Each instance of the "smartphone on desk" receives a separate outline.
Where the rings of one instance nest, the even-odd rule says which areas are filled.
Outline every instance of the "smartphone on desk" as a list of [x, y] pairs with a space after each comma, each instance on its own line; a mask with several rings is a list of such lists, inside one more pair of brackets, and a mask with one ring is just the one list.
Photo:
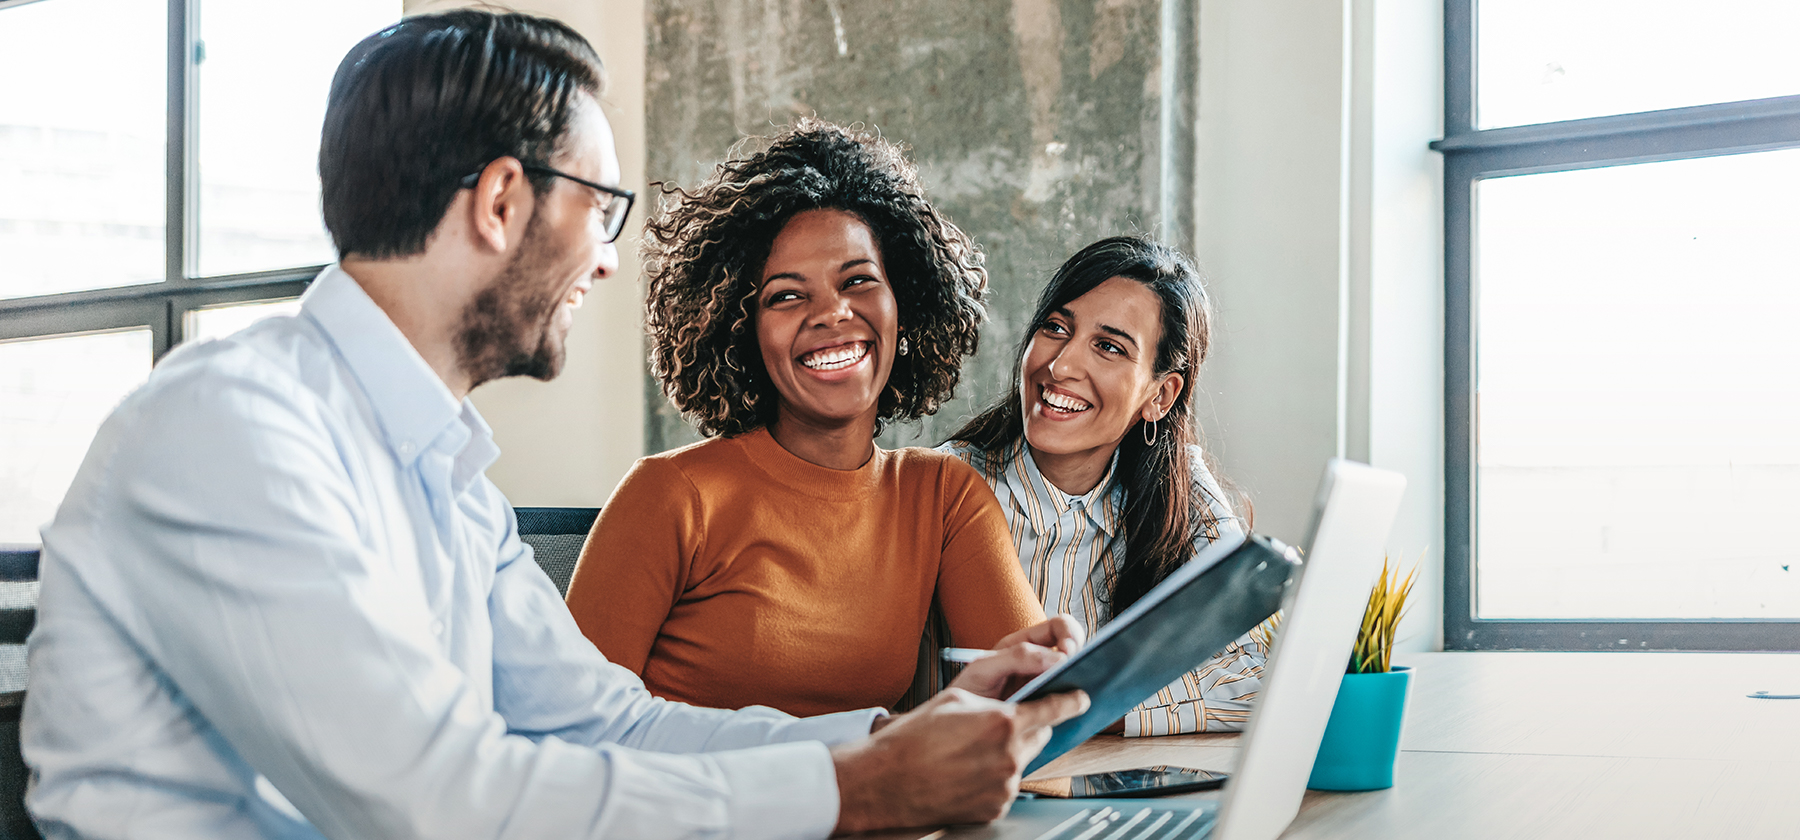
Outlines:
[[1201, 769], [1161, 765], [1150, 767], [1104, 773], [1026, 781], [1020, 783], [1021, 791], [1040, 796], [1056, 798], [1101, 798], [1148, 797], [1215, 789], [1220, 788], [1229, 776], [1225, 773]]

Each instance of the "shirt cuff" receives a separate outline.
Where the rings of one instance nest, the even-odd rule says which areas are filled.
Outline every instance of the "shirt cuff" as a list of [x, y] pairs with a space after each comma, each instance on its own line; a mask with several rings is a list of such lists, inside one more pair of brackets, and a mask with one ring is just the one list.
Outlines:
[[840, 806], [834, 763], [828, 748], [816, 740], [712, 754], [729, 788], [728, 823], [733, 840], [791, 840], [795, 838], [827, 838], [836, 827]]
[[815, 741], [828, 745], [857, 741], [868, 737], [876, 720], [889, 714], [878, 707], [795, 719], [783, 722], [770, 738], [769, 742], [786, 742]]
[[1134, 709], [1123, 717], [1124, 726], [1122, 736], [1132, 738], [1145, 736], [1142, 727], [1140, 710]]

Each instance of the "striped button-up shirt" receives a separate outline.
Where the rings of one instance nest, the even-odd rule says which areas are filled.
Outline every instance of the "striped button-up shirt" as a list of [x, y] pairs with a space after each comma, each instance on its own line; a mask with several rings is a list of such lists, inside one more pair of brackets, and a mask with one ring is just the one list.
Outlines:
[[[1105, 478], [1089, 493], [1075, 497], [1056, 488], [1042, 474], [1022, 442], [1007, 452], [989, 454], [957, 440], [939, 447], [970, 463], [993, 489], [1006, 514], [1022, 567], [1048, 614], [1068, 613], [1091, 635], [1110, 617], [1106, 608], [1109, 580], [1124, 552], [1123, 518], [1126, 489], [1114, 479], [1117, 455]], [[1271, 641], [1267, 624], [1240, 638], [1200, 667], [1167, 686], [1124, 718], [1126, 736], [1135, 736], [1240, 730], [1247, 724]], [[1197, 447], [1190, 456], [1195, 478], [1219, 523], [1195, 543], [1196, 553], [1223, 533], [1242, 532], [1242, 523], [1225, 504], [1218, 484], [1206, 467]]]

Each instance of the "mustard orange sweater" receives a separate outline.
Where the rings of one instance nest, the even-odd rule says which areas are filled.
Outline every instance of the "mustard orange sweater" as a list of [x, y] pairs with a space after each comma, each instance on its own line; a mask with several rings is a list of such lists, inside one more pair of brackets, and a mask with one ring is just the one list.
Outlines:
[[764, 704], [799, 716], [893, 704], [912, 683], [922, 632], [935, 594], [957, 646], [989, 647], [1005, 635], [1043, 620], [1042, 608], [1020, 571], [1005, 518], [988, 485], [961, 460], [925, 449], [880, 450], [858, 470], [839, 471], [813, 465], [787, 452], [764, 430], [694, 445], [640, 460], [615, 490], [586, 542], [567, 595], [567, 603], [583, 632], [610, 660], [640, 674], [653, 693], [671, 699], [722, 709]]

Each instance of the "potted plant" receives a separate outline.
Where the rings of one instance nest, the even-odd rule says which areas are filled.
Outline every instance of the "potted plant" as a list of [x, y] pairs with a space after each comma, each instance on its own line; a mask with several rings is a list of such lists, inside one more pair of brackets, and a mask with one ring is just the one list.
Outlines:
[[1392, 788], [1410, 673], [1406, 666], [1390, 666], [1395, 634], [1417, 574], [1417, 566], [1401, 581], [1385, 560], [1382, 572], [1372, 589], [1359, 632], [1307, 786], [1314, 789], [1348, 791]]

